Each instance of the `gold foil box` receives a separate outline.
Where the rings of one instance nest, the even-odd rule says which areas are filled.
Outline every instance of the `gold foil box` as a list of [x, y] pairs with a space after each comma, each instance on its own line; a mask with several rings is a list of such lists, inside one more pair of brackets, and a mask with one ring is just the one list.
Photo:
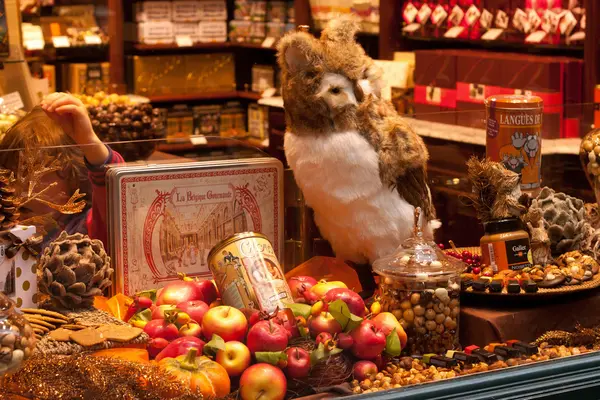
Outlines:
[[162, 95], [190, 94], [223, 91], [230, 91], [236, 87], [234, 57], [231, 53], [219, 53], [217, 54], [177, 55], [153, 56], [134, 56], [133, 74], [135, 78], [134, 85], [134, 94], [147, 96]]

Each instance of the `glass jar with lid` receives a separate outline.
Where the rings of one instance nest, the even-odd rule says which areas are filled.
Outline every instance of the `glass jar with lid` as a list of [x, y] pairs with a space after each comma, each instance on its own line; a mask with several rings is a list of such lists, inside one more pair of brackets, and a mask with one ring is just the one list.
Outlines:
[[395, 254], [380, 259], [374, 262], [373, 269], [380, 277], [379, 292], [383, 311], [391, 312], [399, 321], [407, 333], [408, 341], [404, 351], [408, 354], [444, 353], [448, 350], [459, 349], [460, 279], [460, 273], [465, 268], [462, 262], [446, 256], [434, 242], [425, 238], [419, 222], [421, 211], [418, 207], [415, 211], [415, 228], [413, 236], [402, 243]]

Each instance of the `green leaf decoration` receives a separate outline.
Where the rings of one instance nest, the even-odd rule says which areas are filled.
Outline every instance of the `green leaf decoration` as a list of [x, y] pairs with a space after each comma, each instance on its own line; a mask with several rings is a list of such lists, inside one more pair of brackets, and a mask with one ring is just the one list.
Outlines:
[[353, 330], [359, 326], [363, 320], [364, 319], [353, 314], [351, 314], [350, 320], [349, 320], [347, 325], [344, 330], [345, 332], [349, 332]]
[[278, 365], [280, 361], [287, 361], [287, 354], [284, 352], [255, 352], [255, 356], [258, 363], [267, 363], [275, 366], [279, 366]]
[[344, 332], [348, 332], [356, 328], [361, 323], [363, 319], [351, 313], [347, 305], [344, 301], [340, 300], [336, 300], [328, 305], [328, 312], [331, 313], [334, 318], [341, 325]]
[[150, 289], [152, 290], [147, 290], [139, 292], [136, 295], [140, 297], [145, 297], [149, 298], [154, 302], [156, 301], [157, 295], [157, 289]]
[[205, 355], [214, 357], [220, 349], [221, 350], [225, 350], [225, 342], [219, 335], [213, 334], [212, 338], [209, 342], [205, 344], [203, 351]]
[[137, 321], [141, 321], [148, 322], [152, 320], [152, 313], [151, 309], [148, 308], [141, 311], [133, 315], [127, 322], [131, 323]]
[[401, 343], [395, 328], [388, 335], [386, 339], [386, 344], [385, 353], [393, 357], [399, 356], [401, 353]]
[[311, 366], [314, 366], [320, 362], [321, 360], [326, 359], [334, 355], [341, 353], [344, 349], [335, 348], [330, 351], [326, 349], [323, 343], [320, 343], [319, 346], [310, 353], [310, 358]]
[[291, 303], [286, 305], [287, 307], [291, 309], [295, 317], [300, 316], [304, 317], [307, 320], [311, 313], [311, 306], [307, 304], [297, 303]]

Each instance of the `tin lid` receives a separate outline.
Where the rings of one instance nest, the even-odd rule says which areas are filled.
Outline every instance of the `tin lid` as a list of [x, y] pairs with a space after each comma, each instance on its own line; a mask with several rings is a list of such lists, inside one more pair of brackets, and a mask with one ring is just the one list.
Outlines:
[[487, 98], [485, 101], [485, 106], [497, 109], [543, 109], [543, 99], [537, 96], [529, 95], [494, 95]]
[[208, 259], [210, 261], [214, 254], [226, 247], [230, 244], [236, 241], [244, 239], [253, 238], [261, 238], [270, 241], [264, 234], [253, 232], [243, 232], [241, 233], [236, 233], [227, 237], [223, 239], [214, 246], [210, 251], [208, 255]]

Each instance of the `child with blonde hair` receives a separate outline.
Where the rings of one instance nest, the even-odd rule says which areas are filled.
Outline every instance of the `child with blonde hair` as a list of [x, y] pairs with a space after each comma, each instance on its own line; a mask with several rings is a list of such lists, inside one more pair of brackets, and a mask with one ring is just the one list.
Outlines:
[[72, 215], [63, 215], [42, 203], [33, 201], [26, 204], [20, 209], [22, 222], [34, 216], [51, 214], [58, 224], [58, 228], [49, 233], [44, 239], [44, 246], [57, 237], [60, 232], [64, 230], [70, 234], [80, 232], [101, 240], [107, 245], [105, 165], [124, 162], [123, 158], [100, 140], [94, 131], [85, 105], [78, 98], [66, 93], [54, 93], [47, 97], [28, 114], [9, 129], [0, 143], [0, 167], [16, 171], [20, 162], [19, 157], [22, 150], [41, 156], [60, 157], [64, 166], [62, 170], [46, 175], [41, 183], [44, 188], [54, 182], [58, 183], [43, 194], [44, 198], [58, 204], [64, 204], [77, 189], [86, 194], [87, 205], [83, 213]]

